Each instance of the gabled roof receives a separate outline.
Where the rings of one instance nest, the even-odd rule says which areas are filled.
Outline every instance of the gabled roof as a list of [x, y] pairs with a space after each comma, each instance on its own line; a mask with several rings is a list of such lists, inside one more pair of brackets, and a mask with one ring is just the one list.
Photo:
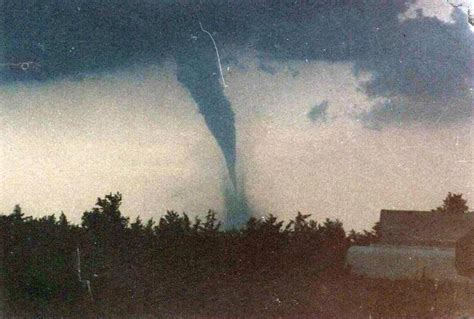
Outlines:
[[459, 215], [453, 215], [430, 211], [400, 210], [382, 210], [380, 218], [380, 230], [382, 237], [381, 239], [382, 243], [391, 244], [419, 245], [440, 246], [454, 246], [457, 240], [471, 230], [474, 226], [474, 214], [470, 213]]

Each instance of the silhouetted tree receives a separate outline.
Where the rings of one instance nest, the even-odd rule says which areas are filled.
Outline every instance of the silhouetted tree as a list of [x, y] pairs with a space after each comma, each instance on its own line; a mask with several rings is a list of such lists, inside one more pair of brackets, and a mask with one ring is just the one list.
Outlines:
[[290, 227], [293, 227], [293, 231], [296, 233], [309, 233], [313, 232], [317, 229], [318, 225], [316, 221], [312, 220], [313, 219], [308, 220], [309, 217], [311, 217], [311, 214], [303, 214], [300, 212], [298, 212], [296, 217], [294, 220], [290, 220], [290, 221], [287, 226], [287, 229], [290, 229]]
[[468, 212], [469, 207], [467, 206], [467, 202], [466, 200], [462, 198], [462, 194], [454, 194], [450, 192], [449, 192], [447, 196], [444, 200], [442, 206], [438, 207], [435, 211], [437, 212], [455, 215], [458, 215], [463, 214]]
[[[203, 224], [201, 229], [204, 233], [204, 234], [209, 236], [213, 236], [217, 235], [221, 226], [221, 222], [217, 221], [217, 216], [215, 212], [211, 210], [209, 210], [205, 218], [204, 224]], [[201, 222], [198, 218], [196, 220], [194, 228], [199, 228], [199, 226]]]
[[24, 219], [24, 215], [22, 212], [22, 210], [19, 204], [16, 204], [14, 208], [12, 214], [9, 216], [11, 221], [14, 222], [22, 222]]
[[302, 270], [304, 268], [308, 268], [304, 271], [311, 269], [316, 269], [318, 266], [318, 262], [321, 258], [321, 251], [322, 245], [321, 236], [317, 222], [310, 218], [312, 214], [303, 214], [299, 211], [294, 219], [290, 220], [285, 229], [288, 233], [289, 239], [289, 246], [286, 253], [287, 254], [286, 258], [289, 267]]
[[185, 212], [181, 217], [178, 212], [172, 211], [168, 211], [163, 217], [161, 217], [158, 225], [155, 230], [159, 237], [163, 239], [168, 238], [173, 238], [173, 239], [178, 237], [182, 238], [190, 233], [191, 229], [191, 223], [189, 218]]
[[98, 198], [96, 205], [91, 211], [84, 212], [82, 219], [82, 225], [84, 228], [99, 232], [119, 232], [124, 230], [127, 226], [129, 222], [129, 218], [124, 217], [121, 215], [120, 208], [122, 196], [120, 193], [106, 195], [104, 199]]

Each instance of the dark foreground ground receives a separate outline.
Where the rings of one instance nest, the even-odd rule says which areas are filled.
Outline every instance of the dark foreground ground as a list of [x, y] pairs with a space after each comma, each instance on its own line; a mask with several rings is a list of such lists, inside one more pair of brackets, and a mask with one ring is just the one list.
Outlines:
[[82, 304], [60, 305], [48, 304], [35, 311], [23, 311], [30, 308], [25, 301], [16, 303], [7, 317], [38, 318], [205, 318], [462, 318], [474, 315], [474, 286], [445, 284], [429, 281], [395, 281], [358, 278], [346, 275], [334, 277], [326, 275], [306, 280], [301, 274], [292, 274], [270, 279], [263, 274], [258, 278], [252, 277], [236, 279], [224, 278], [213, 280], [195, 287], [184, 288], [179, 292], [174, 291], [172, 299], [159, 290], [141, 296], [137, 296], [136, 300], [126, 300], [113, 306], [107, 306], [107, 302], [91, 302], [85, 294]]

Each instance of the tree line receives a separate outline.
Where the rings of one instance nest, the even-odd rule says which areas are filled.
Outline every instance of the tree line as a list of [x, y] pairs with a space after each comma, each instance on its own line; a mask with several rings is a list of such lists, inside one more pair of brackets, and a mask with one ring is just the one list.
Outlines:
[[[380, 236], [378, 224], [370, 231], [346, 232], [341, 221], [328, 219], [318, 223], [308, 214], [298, 213], [292, 220], [285, 222], [272, 215], [261, 217], [251, 217], [241, 229], [223, 230], [215, 212], [210, 211], [204, 216], [191, 219], [188, 214], [169, 211], [156, 222], [152, 219], [144, 221], [139, 217], [132, 221], [121, 213], [122, 194], [116, 193], [98, 199], [95, 207], [83, 213], [80, 225], [72, 224], [63, 213], [58, 217], [51, 215], [37, 218], [27, 217], [17, 204], [10, 215], [0, 215], [0, 236], [3, 244], [0, 262], [8, 308], [12, 315], [30, 317], [131, 317], [142, 314], [170, 317], [200, 314], [206, 316], [254, 316], [258, 311], [279, 316], [307, 310], [324, 316], [337, 302], [314, 302], [314, 283], [318, 283], [317, 298], [323, 298], [332, 284], [344, 302], [338, 304], [344, 313], [365, 314], [369, 311], [378, 311], [376, 305], [385, 300], [389, 311], [407, 308], [393, 308], [389, 300], [381, 299], [389, 289], [425, 300], [427, 309], [432, 309], [433, 295], [439, 292], [437, 284], [405, 282], [396, 284], [367, 281], [351, 281], [345, 262], [346, 250], [352, 245], [367, 245], [378, 242]], [[362, 289], [359, 306], [347, 292]], [[392, 302], [404, 300], [394, 296]], [[447, 287], [443, 293], [452, 291], [452, 287]], [[415, 312], [424, 308], [417, 304]], [[456, 302], [446, 297], [439, 299]], [[375, 300], [372, 306], [366, 300]], [[390, 311], [382, 315], [394, 315]]]
[[375, 232], [351, 233], [347, 235], [340, 221], [327, 219], [320, 224], [302, 212], [286, 224], [272, 215], [259, 218], [251, 217], [241, 230], [223, 230], [215, 212], [210, 211], [203, 217], [196, 217], [192, 221], [187, 214], [168, 211], [157, 223], [152, 219], [145, 222], [139, 217], [132, 221], [121, 213], [122, 194], [116, 193], [98, 199], [95, 207], [83, 213], [80, 225], [71, 224], [63, 213], [58, 218], [54, 215], [37, 218], [26, 217], [18, 204], [10, 215], [0, 215], [0, 230], [3, 237], [3, 270], [6, 290], [10, 306], [40, 313], [52, 305], [79, 305], [93, 312], [100, 311], [97, 307], [105, 307], [121, 314], [154, 308], [167, 299], [184, 300], [192, 296], [194, 291], [210, 282], [244, 280], [259, 277], [269, 278], [293, 272], [316, 274], [330, 269], [333, 276], [343, 272], [346, 251], [352, 242], [368, 243], [376, 240]]

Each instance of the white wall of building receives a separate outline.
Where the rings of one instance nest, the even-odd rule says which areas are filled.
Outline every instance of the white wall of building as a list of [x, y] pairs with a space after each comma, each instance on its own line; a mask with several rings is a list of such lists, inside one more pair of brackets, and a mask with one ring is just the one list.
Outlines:
[[468, 278], [458, 275], [455, 266], [455, 248], [409, 246], [379, 245], [372, 245], [370, 246], [353, 246], [348, 250], [346, 262], [351, 268], [351, 273], [372, 278], [405, 279], [418, 279], [423, 277], [435, 280], [443, 281], [464, 282], [470, 282]]

